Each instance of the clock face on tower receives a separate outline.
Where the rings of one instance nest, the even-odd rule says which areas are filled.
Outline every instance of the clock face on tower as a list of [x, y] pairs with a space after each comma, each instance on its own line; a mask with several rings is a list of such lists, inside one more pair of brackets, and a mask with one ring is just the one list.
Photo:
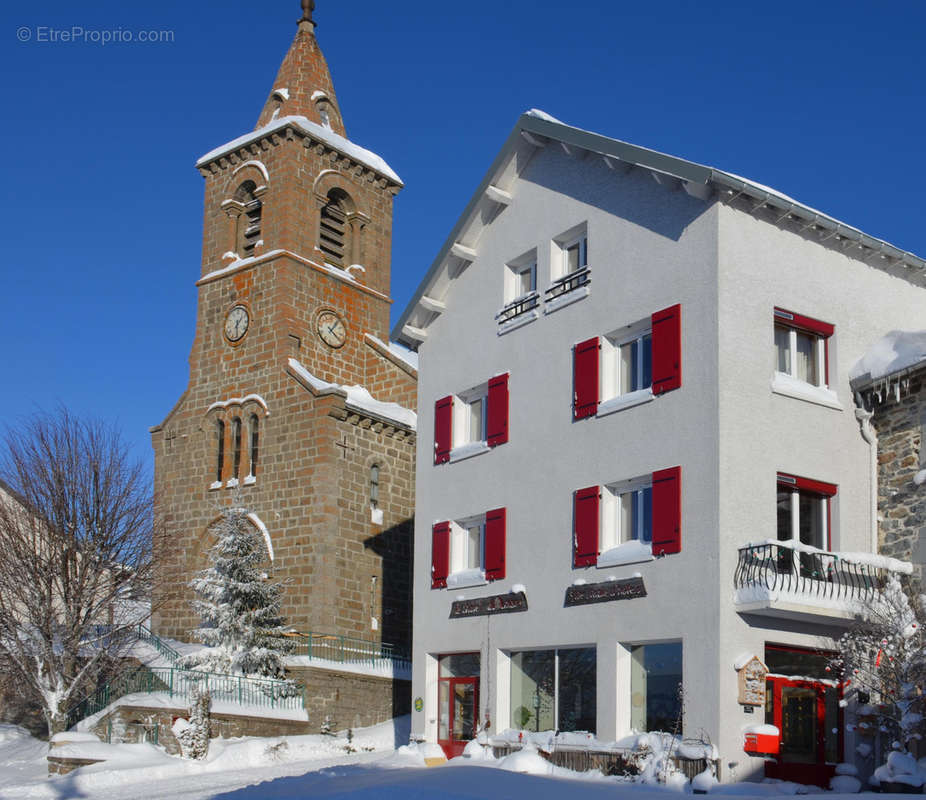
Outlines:
[[347, 336], [347, 332], [346, 327], [342, 319], [334, 312], [329, 310], [320, 312], [317, 318], [316, 325], [317, 332], [322, 341], [329, 346], [333, 348], [339, 348], [345, 344]]
[[226, 319], [224, 329], [225, 336], [230, 342], [235, 343], [239, 342], [244, 337], [248, 330], [250, 321], [248, 309], [243, 305], [235, 305], [228, 313]]

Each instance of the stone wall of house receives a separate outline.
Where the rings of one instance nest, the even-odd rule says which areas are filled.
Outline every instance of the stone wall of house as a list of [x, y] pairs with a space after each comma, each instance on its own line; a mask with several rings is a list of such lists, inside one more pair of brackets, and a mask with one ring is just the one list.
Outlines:
[[878, 434], [879, 548], [882, 554], [915, 563], [915, 572], [922, 578], [926, 560], [926, 483], [917, 485], [914, 480], [917, 473], [926, 468], [926, 454], [923, 447], [924, 428], [926, 428], [926, 370], [921, 370], [901, 384], [897, 391], [892, 386], [869, 396], [874, 413], [873, 422]]

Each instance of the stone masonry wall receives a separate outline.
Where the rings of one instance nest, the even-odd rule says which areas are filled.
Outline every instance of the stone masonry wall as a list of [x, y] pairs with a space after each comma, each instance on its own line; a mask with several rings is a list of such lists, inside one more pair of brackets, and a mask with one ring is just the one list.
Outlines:
[[923, 432], [926, 425], [926, 378], [923, 370], [913, 376], [898, 401], [892, 391], [879, 403], [875, 402], [873, 422], [878, 434], [879, 494], [879, 549], [885, 555], [914, 562], [916, 571], [922, 580], [926, 557], [926, 484], [917, 485], [914, 481], [916, 474], [926, 467], [926, 454], [923, 447]]

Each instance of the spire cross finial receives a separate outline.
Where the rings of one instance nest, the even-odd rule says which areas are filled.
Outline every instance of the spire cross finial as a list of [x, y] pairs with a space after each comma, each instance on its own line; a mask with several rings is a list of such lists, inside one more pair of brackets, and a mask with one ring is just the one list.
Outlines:
[[312, 12], [314, 11], [315, 5], [314, 0], [301, 0], [301, 5], [303, 12], [300, 22], [308, 21], [314, 24], [312, 17]]

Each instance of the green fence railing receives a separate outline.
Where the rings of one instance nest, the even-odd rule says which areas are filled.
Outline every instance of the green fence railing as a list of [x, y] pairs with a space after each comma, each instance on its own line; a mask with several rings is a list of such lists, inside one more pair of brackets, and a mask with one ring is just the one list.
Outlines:
[[135, 628], [134, 633], [138, 640], [145, 641], [153, 647], [170, 662], [175, 665], [181, 657], [181, 654], [157, 636], [147, 627], [140, 623]]
[[378, 666], [388, 661], [399, 667], [410, 667], [410, 659], [407, 652], [390, 644], [337, 635], [313, 632], [292, 634], [293, 646], [292, 654], [344, 663]]
[[120, 698], [133, 693], [164, 693], [173, 698], [189, 699], [194, 688], [208, 690], [213, 702], [228, 702], [234, 704], [286, 710], [301, 710], [305, 708], [304, 687], [289, 681], [249, 677], [181, 669], [176, 667], [150, 668], [142, 666], [123, 674], [106, 684], [71, 708], [68, 713], [68, 727], [104, 709], [111, 703]]

